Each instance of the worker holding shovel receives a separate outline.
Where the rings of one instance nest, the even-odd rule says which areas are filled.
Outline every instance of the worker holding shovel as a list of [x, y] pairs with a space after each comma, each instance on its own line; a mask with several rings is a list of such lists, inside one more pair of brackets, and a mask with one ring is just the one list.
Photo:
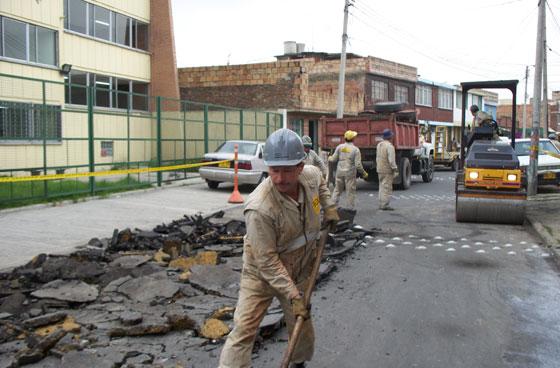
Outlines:
[[337, 210], [330, 198], [330, 193], [319, 169], [313, 166], [304, 166], [305, 151], [302, 142], [296, 133], [287, 129], [280, 129], [271, 134], [265, 143], [264, 160], [269, 169], [269, 177], [259, 185], [249, 197], [244, 210], [247, 232], [244, 241], [243, 270], [241, 277], [239, 296], [234, 316], [234, 327], [227, 339], [220, 357], [220, 368], [251, 368], [252, 349], [259, 325], [274, 297], [279, 299], [288, 328], [291, 335], [297, 317], [303, 317], [304, 321], [300, 336], [291, 359], [292, 367], [305, 367], [305, 361], [311, 360], [314, 348], [314, 331], [303, 293], [313, 281], [312, 275], [317, 253], [317, 244], [321, 228], [321, 209], [324, 209], [323, 222], [336, 225], [338, 218]]

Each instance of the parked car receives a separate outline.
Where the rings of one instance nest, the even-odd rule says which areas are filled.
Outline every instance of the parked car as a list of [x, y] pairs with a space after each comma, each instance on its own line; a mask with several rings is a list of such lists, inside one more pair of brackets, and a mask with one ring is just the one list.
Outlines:
[[[550, 139], [541, 138], [539, 142], [538, 171], [538, 185], [560, 185], [560, 158], [554, 157], [542, 151], [548, 151], [560, 155], [560, 151], [555, 146]], [[530, 157], [530, 153], [531, 139], [527, 138], [517, 139], [515, 145], [515, 150], [525, 177], [526, 177], [526, 172], [529, 165]]]
[[[268, 175], [267, 168], [263, 160], [263, 153], [264, 143], [256, 141], [236, 140], [225, 141], [215, 152], [204, 154], [204, 161], [208, 162], [211, 161], [234, 160], [234, 145], [238, 143], [238, 182], [240, 185], [244, 184], [259, 185]], [[200, 176], [205, 179], [209, 188], [216, 189], [221, 182], [228, 182], [232, 183], [234, 179], [234, 162], [229, 162], [208, 166], [204, 166], [199, 169]]]

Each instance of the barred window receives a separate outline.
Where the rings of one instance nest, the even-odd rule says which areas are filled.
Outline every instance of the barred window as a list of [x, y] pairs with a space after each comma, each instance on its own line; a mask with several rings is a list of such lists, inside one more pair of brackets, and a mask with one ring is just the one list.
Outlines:
[[0, 139], [5, 140], [40, 140], [44, 139], [61, 141], [61, 107], [56, 105], [47, 105], [26, 103], [7, 101], [0, 101]]
[[444, 88], [439, 88], [438, 91], [438, 108], [451, 110], [453, 106], [452, 99], [452, 90]]
[[416, 89], [416, 104], [419, 105], [431, 107], [432, 105], [432, 89], [430, 86], [422, 85], [418, 85]]
[[372, 80], [372, 99], [375, 101], [387, 101], [388, 99], [388, 83], [381, 81], [374, 80], [373, 82]]
[[408, 89], [409, 88], [405, 86], [395, 85], [395, 101], [400, 102], [409, 103]]

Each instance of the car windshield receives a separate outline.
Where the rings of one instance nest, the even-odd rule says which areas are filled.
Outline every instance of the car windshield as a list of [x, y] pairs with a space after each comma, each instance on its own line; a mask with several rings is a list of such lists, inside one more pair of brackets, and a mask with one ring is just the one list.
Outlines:
[[[516, 144], [515, 151], [518, 156], [525, 156], [530, 155], [530, 150], [531, 142], [529, 141], [526, 141], [522, 142], [516, 142]], [[539, 151], [548, 151], [557, 152], [557, 150], [550, 141], [540, 141], [539, 144]]]
[[257, 148], [257, 143], [243, 142], [239, 142], [225, 141], [215, 152], [226, 153], [234, 153], [234, 145], [238, 143], [238, 153], [248, 155], [255, 155]]

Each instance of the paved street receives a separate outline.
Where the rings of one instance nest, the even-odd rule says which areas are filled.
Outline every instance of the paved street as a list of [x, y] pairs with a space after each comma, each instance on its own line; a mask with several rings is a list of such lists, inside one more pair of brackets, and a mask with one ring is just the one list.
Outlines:
[[[437, 172], [432, 184], [425, 184], [417, 177], [409, 191], [394, 191], [393, 212], [377, 211], [377, 189], [371, 184], [359, 181], [357, 223], [366, 228], [378, 228], [380, 233], [337, 265], [338, 269], [319, 288], [313, 297], [313, 312], [317, 338], [315, 358], [308, 367], [446, 367], [520, 367], [556, 368], [560, 359], [560, 311], [559, 269], [533, 229], [527, 225], [521, 226], [456, 223], [454, 219], [453, 173], [443, 171]], [[0, 222], [12, 232], [2, 242], [3, 262], [22, 263], [40, 251], [68, 253], [74, 245], [83, 244], [92, 236], [104, 237], [111, 236], [113, 228], [149, 228], [180, 217], [185, 213], [203, 212], [208, 214], [221, 208], [228, 208], [227, 217], [241, 218], [241, 207], [225, 204], [231, 191], [230, 185], [211, 192], [203, 183], [145, 192], [141, 195], [127, 195], [51, 208], [35, 208], [4, 212], [0, 218]], [[143, 350], [147, 341], [158, 341], [166, 347], [154, 357], [173, 353], [174, 361], [187, 361], [194, 367], [216, 367], [221, 345], [207, 345], [191, 335], [181, 332], [160, 337], [134, 338]], [[277, 366], [285, 349], [286, 333], [285, 327], [265, 341], [254, 360], [254, 367]], [[38, 215], [45, 242], [36, 247], [25, 240], [25, 228]], [[53, 356], [32, 366], [41, 367], [56, 367], [61, 361]], [[99, 348], [96, 353], [104, 359], [111, 357], [111, 348]], [[7, 245], [7, 238], [21, 241]], [[251, 188], [242, 188], [242, 193], [247, 196]], [[178, 345], [190, 343], [188, 350]], [[146, 315], [155, 309], [148, 307]]]
[[[359, 210], [356, 222], [366, 227], [377, 227], [383, 229], [383, 234], [353, 254], [314, 296], [313, 308], [317, 338], [316, 355], [310, 367], [446, 367], [557, 367], [560, 360], [560, 310], [560, 287], [557, 267], [528, 228], [521, 226], [474, 224], [456, 224], [454, 218], [453, 175], [449, 172], [437, 172], [433, 184], [425, 184], [417, 180], [409, 191], [395, 191], [394, 212], [377, 212], [376, 191], [372, 194], [364, 182], [359, 187]], [[255, 367], [267, 367], [280, 360], [284, 343], [274, 343], [260, 353]]]

